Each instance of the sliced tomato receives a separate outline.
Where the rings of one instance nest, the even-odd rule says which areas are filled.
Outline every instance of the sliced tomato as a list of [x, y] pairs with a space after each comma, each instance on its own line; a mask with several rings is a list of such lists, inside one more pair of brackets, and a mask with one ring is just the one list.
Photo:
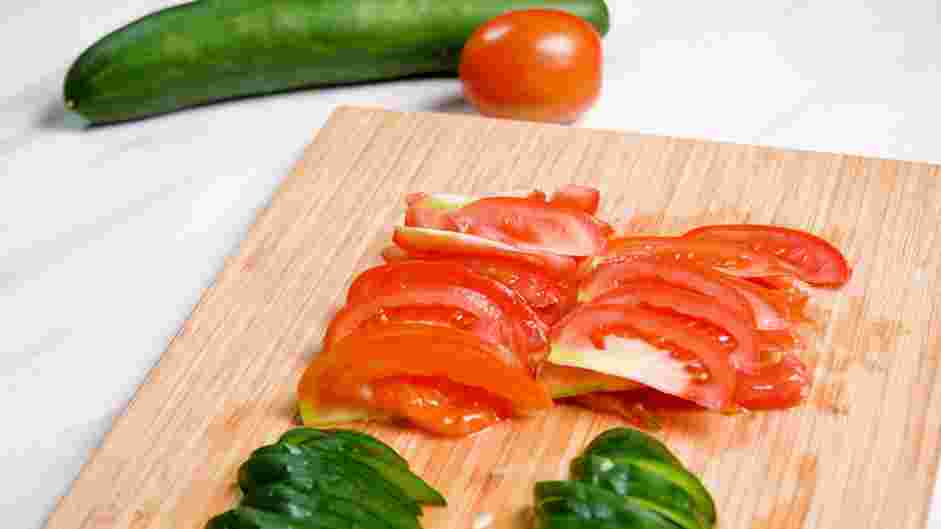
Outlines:
[[597, 412], [614, 415], [626, 421], [635, 427], [646, 430], [659, 430], [661, 426], [659, 417], [648, 409], [644, 402], [638, 400], [632, 395], [636, 390], [620, 392], [598, 392], [578, 395], [565, 399], [565, 401]]
[[477, 258], [462, 258], [456, 261], [477, 273], [495, 280], [509, 287], [518, 293], [535, 309], [544, 309], [559, 306], [565, 313], [572, 308], [576, 301], [577, 292], [574, 281], [559, 278], [555, 278], [544, 269], [530, 264], [497, 257], [481, 257]]
[[812, 234], [799, 230], [776, 226], [741, 224], [743, 225], [718, 225], [701, 227], [688, 232], [683, 238], [720, 241], [731, 241], [745, 244], [753, 251], [776, 257], [791, 264], [801, 280], [814, 285], [835, 287], [846, 284], [851, 276], [851, 270], [843, 254], [828, 242]]
[[648, 257], [639, 257], [607, 261], [595, 266], [590, 275], [579, 286], [579, 301], [587, 302], [624, 285], [645, 280], [656, 280], [678, 287], [687, 289], [713, 298], [715, 303], [724, 307], [752, 326], [755, 322], [753, 308], [744, 294], [727, 280], [727, 276], [711, 269], [702, 268], [679, 262], [674, 262]]
[[804, 312], [809, 299], [808, 296], [797, 290], [776, 290], [767, 288], [749, 280], [733, 277], [727, 277], [726, 282], [740, 291], [752, 307], [757, 329], [773, 331], [789, 329], [796, 325], [810, 320]]
[[411, 227], [396, 227], [393, 237], [394, 242], [408, 253], [414, 255], [432, 256], [436, 258], [447, 256], [479, 256], [500, 257], [532, 264], [545, 268], [548, 272], [557, 277], [571, 277], [577, 265], [572, 257], [543, 252], [522, 250], [513, 246], [481, 237], [451, 231]]
[[407, 209], [405, 219], [405, 226], [420, 227], [456, 231], [457, 227], [449, 217], [450, 212], [472, 202], [473, 198], [460, 195], [441, 194], [412, 193], [406, 196]]
[[737, 404], [747, 409], [757, 410], [762, 409], [782, 409], [796, 406], [808, 396], [812, 380], [812, 376], [806, 366], [794, 355], [785, 355], [780, 362], [763, 367], [754, 373], [741, 376], [738, 383], [735, 394], [735, 400]]
[[654, 258], [664, 262], [673, 261], [719, 270], [730, 275], [741, 277], [795, 276], [796, 272], [791, 264], [776, 257], [755, 251], [745, 245], [732, 241], [674, 237], [643, 236], [613, 239], [609, 241], [607, 250], [603, 256], [596, 257], [593, 264], [630, 257], [639, 257]]
[[483, 389], [456, 383], [444, 378], [420, 376], [400, 376], [381, 379], [372, 385], [374, 397], [373, 402], [378, 410], [393, 417], [401, 417], [427, 431], [446, 436], [462, 436], [477, 432], [513, 415], [512, 405], [505, 399], [492, 394]]
[[405, 250], [397, 246], [392, 245], [384, 248], [381, 252], [381, 256], [386, 263], [393, 263], [408, 260], [412, 258]]
[[558, 206], [580, 210], [593, 216], [598, 210], [600, 203], [600, 190], [591, 187], [569, 184], [558, 189], [551, 197], [550, 204]]
[[[319, 354], [307, 368], [298, 386], [298, 394], [302, 409], [308, 410], [308, 417], [329, 416], [332, 409], [359, 409], [376, 410], [380, 405], [403, 416], [416, 418], [419, 423], [426, 426], [435, 420], [423, 412], [427, 403], [407, 401], [408, 393], [392, 393], [382, 382], [399, 377], [424, 377], [437, 380], [446, 380], [449, 384], [436, 388], [452, 397], [453, 384], [482, 391], [509, 404], [513, 415], [524, 415], [551, 408], [552, 401], [545, 389], [526, 370], [513, 367], [499, 359], [499, 352], [472, 333], [442, 326], [414, 323], [391, 323], [372, 332], [352, 334]], [[463, 396], [455, 396], [456, 407], [467, 409], [467, 399]], [[472, 397], [475, 408], [484, 409], [488, 404]], [[441, 419], [441, 430], [445, 428], [444, 415]], [[383, 390], [377, 396], [376, 383]], [[501, 410], [493, 410], [498, 416]]]
[[[475, 272], [460, 262], [412, 260], [374, 267], [360, 274], [352, 283], [347, 294], [347, 306], [337, 314], [328, 331], [324, 344], [328, 347], [366, 322], [375, 318], [390, 319], [389, 309], [401, 307], [416, 306], [429, 308], [440, 307], [458, 309], [475, 317], [467, 327], [488, 342], [505, 346], [519, 356], [523, 365], [533, 368], [544, 358], [548, 346], [546, 335], [548, 329], [529, 304], [514, 290], [500, 282]], [[429, 320], [455, 325], [455, 317], [446, 312], [442, 321], [437, 314], [428, 315]]]
[[687, 316], [658, 310], [642, 305], [616, 305], [592, 303], [577, 308], [554, 327], [550, 338], [551, 344], [550, 363], [586, 369], [628, 379], [695, 402], [710, 409], [726, 409], [731, 406], [736, 377], [727, 347], [722, 344], [719, 336], [708, 338], [700, 331], [692, 328], [698, 321]]
[[586, 369], [564, 365], [559, 365], [548, 362], [542, 365], [537, 378], [548, 390], [553, 399], [575, 396], [595, 392], [607, 392], [634, 389], [642, 387], [638, 382], [624, 378]]
[[580, 210], [554, 207], [540, 200], [510, 197], [491, 197], [478, 200], [450, 213], [450, 217], [460, 232], [479, 236], [508, 244], [524, 250], [546, 252], [571, 256], [589, 256], [601, 253], [604, 249], [607, 236], [601, 224], [590, 215]]
[[711, 297], [654, 279], [647, 279], [629, 283], [595, 298], [597, 303], [628, 305], [636, 305], [640, 304], [677, 313], [699, 321], [706, 322], [721, 330], [717, 336], [721, 344], [728, 345], [733, 366], [739, 370], [751, 370], [761, 362], [757, 347], [758, 339], [750, 319], [746, 319], [718, 303]]

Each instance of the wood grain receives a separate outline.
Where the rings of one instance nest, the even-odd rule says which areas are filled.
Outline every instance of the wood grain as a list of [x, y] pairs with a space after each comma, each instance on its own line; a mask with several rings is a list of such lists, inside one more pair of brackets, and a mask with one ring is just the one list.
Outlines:
[[[320, 133], [199, 304], [47, 524], [49, 529], [196, 528], [234, 502], [234, 470], [253, 448], [273, 440], [293, 423], [294, 386], [354, 273], [373, 263], [402, 212], [402, 195], [415, 190], [475, 193], [534, 187], [551, 190], [568, 181], [595, 185], [603, 191], [603, 216], [630, 230], [671, 233], [704, 223], [748, 221], [799, 227], [824, 236], [844, 250], [856, 267], [852, 284], [839, 293], [825, 295], [817, 308], [822, 335], [806, 357], [817, 377], [807, 406], [791, 411], [727, 417], [694, 412], [669, 416], [663, 436], [716, 495], [723, 529], [868, 528], [923, 528], [941, 451], [941, 295], [941, 168], [931, 165], [461, 117], [340, 108]], [[618, 421], [577, 409], [561, 407], [543, 416], [504, 424], [465, 440], [441, 440], [393, 427], [368, 427], [395, 446], [451, 500], [449, 508], [429, 511], [424, 520], [428, 529], [469, 529], [480, 512], [493, 514], [495, 529], [522, 527], [534, 480], [567, 475], [566, 464], [590, 438]]]

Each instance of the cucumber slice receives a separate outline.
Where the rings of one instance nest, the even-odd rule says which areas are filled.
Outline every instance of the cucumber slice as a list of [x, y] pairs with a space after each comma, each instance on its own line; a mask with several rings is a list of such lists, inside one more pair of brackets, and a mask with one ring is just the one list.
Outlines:
[[566, 516], [589, 522], [613, 525], [617, 527], [635, 529], [683, 529], [664, 513], [664, 509], [650, 502], [630, 497], [623, 497], [604, 489], [579, 481], [546, 481], [535, 484], [536, 516]]
[[337, 520], [347, 520], [362, 529], [421, 529], [414, 516], [397, 517], [393, 515], [393, 511], [385, 510], [380, 502], [359, 502], [337, 496], [322, 490], [312, 493], [299, 490], [285, 483], [273, 483], [255, 489], [244, 497], [241, 505], [271, 512], [283, 514], [293, 519], [308, 520], [316, 519]]
[[297, 428], [284, 433], [278, 442], [298, 446], [309, 446], [354, 454], [363, 457], [371, 457], [393, 465], [408, 468], [408, 462], [389, 446], [370, 435], [356, 431], [339, 429], [323, 430], [311, 428]]
[[[256, 488], [274, 482], [285, 482], [301, 490], [310, 491], [317, 490], [326, 483], [335, 483], [351, 489], [350, 494], [385, 500], [388, 509], [398, 508], [404, 513], [416, 516], [422, 512], [418, 504], [397, 486], [389, 482], [369, 467], [345, 457], [338, 457], [328, 452], [322, 453], [298, 454], [268, 451], [264, 453], [254, 455], [239, 468], [239, 485], [245, 493], [249, 493]], [[277, 445], [268, 448], [277, 448], [286, 449], [288, 445]], [[298, 446], [292, 449], [299, 450]]]
[[572, 462], [572, 475], [577, 479], [606, 489], [623, 496], [630, 496], [645, 499], [666, 507], [681, 517], [673, 520], [683, 525], [682, 519], [693, 518], [699, 523], [691, 529], [714, 526], [716, 519], [715, 505], [710, 495], [697, 477], [683, 468], [661, 462], [628, 457], [614, 458], [591, 455], [585, 455]]

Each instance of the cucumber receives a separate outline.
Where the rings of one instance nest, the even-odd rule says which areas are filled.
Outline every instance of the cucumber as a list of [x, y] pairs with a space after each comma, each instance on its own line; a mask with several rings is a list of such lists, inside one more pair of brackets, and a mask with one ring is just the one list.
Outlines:
[[656, 504], [632, 497], [623, 497], [604, 489], [579, 481], [543, 481], [536, 484], [534, 492], [537, 520], [559, 515], [570, 517], [574, 520], [580, 519], [592, 525], [601, 524], [634, 529], [682, 529], [662, 512], [662, 508]]
[[383, 478], [368, 467], [352, 461], [336, 458], [301, 455], [267, 453], [253, 456], [239, 468], [239, 486], [247, 494], [256, 488], [275, 482], [285, 482], [299, 489], [311, 491], [319, 490], [324, 484], [336, 481], [338, 486], [342, 485], [351, 489], [351, 494], [382, 499], [390, 510], [394, 509], [416, 516], [422, 513], [418, 503], [409, 497], [398, 487], [386, 482]]
[[82, 53], [68, 71], [64, 88], [65, 105], [92, 123], [107, 123], [139, 118], [230, 98], [279, 92], [298, 88], [390, 79], [419, 74], [455, 74], [463, 45], [474, 29], [496, 15], [509, 11], [536, 7], [561, 9], [585, 18], [603, 35], [608, 31], [609, 17], [604, 0], [199, 0], [155, 12], [107, 35]]
[[594, 439], [585, 450], [585, 454], [608, 456], [614, 456], [626, 454], [641, 458], [682, 466], [680, 460], [661, 442], [648, 434], [632, 428], [614, 428], [604, 432]]
[[[401, 495], [419, 504], [439, 506], [447, 505], [444, 497], [420, 478], [411, 472], [408, 468], [404, 468], [397, 464], [390, 464], [382, 460], [367, 456], [362, 456], [352, 452], [343, 452], [341, 456], [358, 469], [359, 473], [369, 476], [376, 474], [384, 482], [399, 489]], [[311, 461], [316, 461], [322, 458], [328, 461], [335, 461], [341, 455], [331, 447], [325, 447], [305, 444], [295, 445], [284, 442], [256, 450], [253, 456], [274, 453], [295, 455], [304, 460], [309, 457]]]
[[324, 516], [312, 519], [297, 519], [278, 513], [247, 507], [240, 507], [214, 517], [207, 525], [205, 529], [358, 529], [357, 525], [351, 521], [333, 516]]
[[275, 483], [257, 488], [243, 498], [240, 506], [255, 508], [285, 515], [291, 518], [300, 520], [327, 519], [339, 519], [346, 520], [363, 529], [376, 529], [421, 528], [413, 515], [407, 523], [392, 518], [389, 511], [373, 506], [328, 494], [324, 491], [314, 494], [298, 490], [284, 483]]
[[371, 457], [405, 469], [409, 468], [408, 462], [389, 446], [373, 437], [354, 430], [343, 430], [339, 429], [323, 430], [302, 427], [291, 430], [281, 436], [279, 443], [303, 446], [313, 446], [366, 457]]
[[[660, 462], [628, 457], [612, 458], [590, 455], [575, 459], [572, 465], [572, 474], [574, 478], [611, 491], [623, 496], [631, 496], [648, 500], [669, 507], [673, 521], [689, 529], [714, 526], [716, 521], [715, 507], [711, 497], [698, 478], [684, 468]], [[691, 524], [690, 519], [696, 522]]]

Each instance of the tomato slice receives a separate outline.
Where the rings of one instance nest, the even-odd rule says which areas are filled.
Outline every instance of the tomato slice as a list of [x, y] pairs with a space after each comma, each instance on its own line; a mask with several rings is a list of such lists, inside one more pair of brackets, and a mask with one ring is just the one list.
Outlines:
[[710, 409], [726, 409], [731, 406], [736, 377], [728, 349], [721, 341], [719, 335], [707, 337], [703, 329], [694, 329], [698, 321], [680, 314], [661, 311], [642, 305], [611, 305], [596, 302], [578, 307], [552, 329], [549, 363], [586, 369], [628, 379], [695, 402]]
[[796, 276], [792, 265], [774, 256], [754, 251], [745, 245], [733, 241], [717, 240], [706, 240], [691, 238], [649, 236], [651, 237], [629, 237], [610, 240], [604, 256], [594, 258], [594, 265], [607, 261], [633, 257], [655, 258], [663, 262], [680, 262], [706, 268], [713, 268], [734, 276], [747, 277]]
[[810, 321], [805, 312], [809, 297], [796, 289], [780, 290], [769, 289], [749, 280], [733, 277], [726, 277], [726, 282], [738, 290], [747, 300], [751, 306], [754, 314], [757, 329], [773, 331], [789, 329], [797, 324]]
[[669, 284], [659, 280], [649, 279], [629, 283], [595, 298], [597, 303], [632, 305], [643, 304], [657, 309], [670, 311], [708, 323], [724, 331], [718, 337], [720, 343], [729, 345], [732, 364], [737, 370], [751, 370], [760, 363], [757, 346], [758, 340], [750, 320], [744, 319], [741, 315], [726, 308], [708, 296]]
[[745, 244], [753, 251], [776, 257], [791, 264], [800, 279], [813, 285], [834, 287], [846, 284], [851, 276], [851, 270], [843, 254], [828, 242], [812, 234], [799, 230], [775, 226], [741, 224], [743, 225], [717, 225], [700, 227], [687, 233], [684, 238], [704, 240], [725, 241], [732, 241]]
[[639, 383], [628, 379], [586, 369], [564, 365], [559, 365], [548, 362], [542, 365], [537, 378], [548, 390], [550, 394], [554, 399], [586, 394], [594, 392], [607, 392], [634, 389], [642, 387]]
[[[360, 274], [352, 283], [347, 294], [347, 306], [337, 314], [328, 331], [324, 344], [328, 347], [367, 321], [376, 318], [390, 320], [389, 309], [403, 306], [440, 307], [452, 307], [473, 315], [475, 320], [466, 324], [465, 330], [471, 330], [490, 343], [503, 345], [520, 357], [523, 365], [533, 368], [543, 359], [547, 350], [547, 327], [529, 305], [517, 292], [500, 282], [476, 273], [460, 262], [414, 260], [374, 267]], [[447, 312], [442, 320], [435, 314], [430, 315], [428, 320], [453, 325], [463, 325]]]
[[522, 250], [513, 246], [485, 238], [452, 231], [411, 227], [396, 227], [393, 237], [394, 242], [410, 254], [439, 257], [448, 256], [477, 256], [500, 257], [532, 264], [545, 268], [548, 272], [557, 277], [569, 277], [574, 274], [576, 263], [571, 257], [544, 252]]
[[450, 213], [450, 217], [460, 232], [492, 239], [525, 250], [545, 252], [571, 256], [589, 256], [601, 253], [604, 249], [607, 236], [602, 225], [587, 213], [573, 209], [554, 207], [540, 200], [510, 197], [491, 197], [478, 200]]
[[600, 203], [600, 190], [591, 187], [569, 184], [560, 188], [554, 193], [549, 201], [550, 205], [574, 209], [582, 211], [590, 215], [594, 215], [598, 210]]
[[812, 376], [807, 367], [794, 355], [785, 355], [780, 362], [763, 367], [754, 373], [741, 376], [738, 383], [735, 394], [735, 402], [744, 408], [753, 410], [768, 409], [780, 409], [793, 407], [799, 404], [808, 396], [812, 380]]
[[444, 378], [417, 376], [402, 376], [381, 379], [373, 384], [374, 404], [379, 411], [394, 417], [402, 417], [426, 431], [445, 436], [464, 436], [484, 429], [513, 415], [512, 405], [505, 399], [492, 394], [483, 389], [459, 384]]
[[394, 263], [408, 260], [412, 258], [408, 252], [397, 246], [392, 245], [384, 248], [381, 252], [382, 259], [387, 263]]
[[[417, 419], [419, 424], [426, 425], [434, 418], [421, 419], [420, 413], [425, 404], [405, 401], [400, 393], [396, 406], [389, 403], [398, 399], [384, 384], [380, 384], [381, 394], [377, 396], [375, 384], [397, 377], [423, 377], [442, 380], [486, 393], [509, 404], [513, 415], [525, 415], [550, 408], [552, 404], [549, 394], [526, 370], [513, 367], [499, 359], [500, 353], [471, 333], [447, 327], [417, 323], [391, 323], [371, 332], [352, 334], [319, 354], [307, 368], [298, 386], [298, 393], [302, 408], [309, 410], [308, 416], [329, 415], [332, 408], [375, 409], [381, 405]], [[457, 396], [457, 406], [467, 408], [467, 400], [462, 396]], [[452, 386], [448, 384], [437, 389], [451, 395]], [[488, 404], [480, 401], [476, 408], [486, 408]], [[411, 405], [420, 408], [410, 415]]]
[[590, 276], [579, 285], [579, 301], [588, 302], [610, 291], [634, 282], [646, 280], [660, 281], [674, 286], [687, 289], [713, 298], [714, 302], [733, 312], [744, 321], [751, 325], [755, 324], [753, 308], [744, 294], [735, 286], [729, 282], [726, 276], [714, 270], [702, 268], [679, 262], [672, 262], [651, 258], [639, 257], [603, 262], [594, 267]]

